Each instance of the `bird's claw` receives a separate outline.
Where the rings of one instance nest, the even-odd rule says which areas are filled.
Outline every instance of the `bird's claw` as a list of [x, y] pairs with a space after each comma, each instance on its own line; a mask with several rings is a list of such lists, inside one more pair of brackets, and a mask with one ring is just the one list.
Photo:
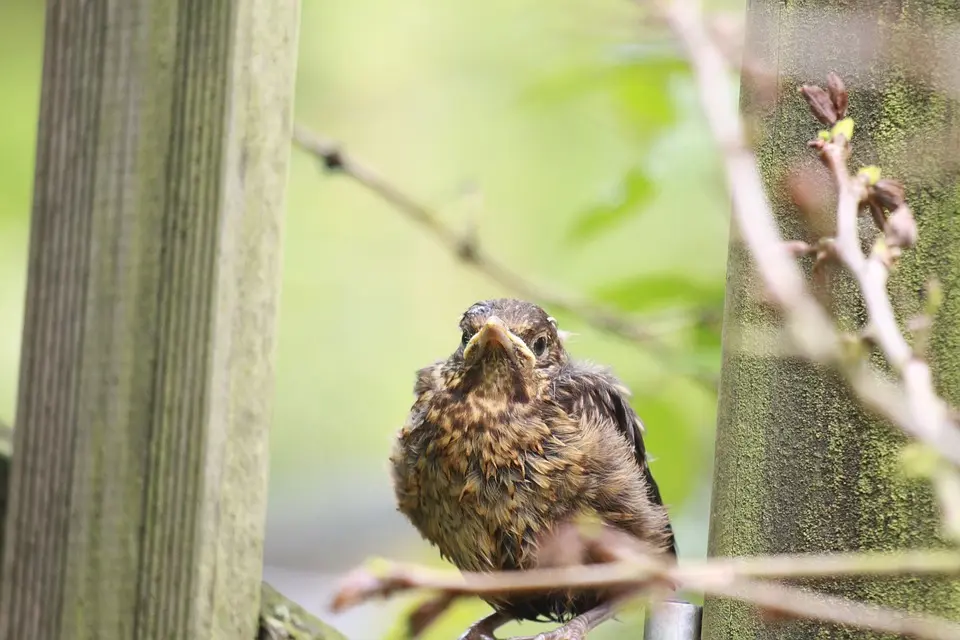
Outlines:
[[577, 624], [566, 624], [551, 631], [538, 634], [534, 636], [529, 636], [514, 638], [510, 640], [585, 640], [588, 630], [581, 625]]
[[474, 625], [469, 628], [460, 636], [458, 640], [497, 640], [493, 634], [493, 633], [479, 625]]

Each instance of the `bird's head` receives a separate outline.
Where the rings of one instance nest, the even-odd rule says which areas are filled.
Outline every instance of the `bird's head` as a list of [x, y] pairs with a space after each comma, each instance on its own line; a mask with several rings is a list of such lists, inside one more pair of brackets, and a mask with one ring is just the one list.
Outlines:
[[478, 302], [466, 310], [460, 321], [461, 341], [457, 349], [447, 361], [447, 370], [452, 374], [450, 382], [465, 392], [500, 394], [516, 399], [529, 398], [536, 395], [560, 369], [567, 357], [556, 321], [537, 305], [516, 299], [497, 299]]

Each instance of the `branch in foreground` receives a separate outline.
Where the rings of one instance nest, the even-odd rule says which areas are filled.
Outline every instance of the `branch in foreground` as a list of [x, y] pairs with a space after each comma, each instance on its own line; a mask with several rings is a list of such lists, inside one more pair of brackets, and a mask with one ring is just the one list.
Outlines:
[[907, 615], [895, 610], [819, 593], [813, 593], [794, 588], [768, 582], [739, 580], [726, 584], [704, 586], [701, 590], [710, 595], [734, 599], [760, 607], [770, 614], [813, 619], [880, 632], [897, 634], [910, 637], [937, 640], [955, 640], [960, 637], [960, 625], [937, 617]]
[[[702, 107], [722, 155], [728, 188], [732, 195], [734, 215], [739, 229], [756, 263], [758, 271], [771, 297], [786, 314], [787, 328], [799, 348], [812, 360], [838, 369], [864, 404], [892, 421], [905, 431], [924, 442], [956, 465], [960, 465], [960, 432], [941, 409], [943, 404], [934, 391], [928, 368], [891, 336], [888, 313], [889, 299], [884, 286], [877, 289], [875, 276], [868, 276], [869, 286], [863, 293], [872, 317], [880, 320], [890, 364], [901, 373], [905, 384], [901, 386], [883, 382], [878, 370], [862, 362], [851, 363], [844, 350], [841, 338], [832, 320], [808, 292], [800, 270], [779, 234], [754, 156], [746, 144], [742, 122], [728, 83], [729, 72], [722, 53], [708, 34], [701, 15], [693, 3], [679, 0], [669, 4], [664, 14], [671, 29], [682, 43], [693, 68]], [[854, 198], [854, 214], [858, 205], [855, 193], [841, 193], [843, 242], [849, 242], [850, 199]], [[852, 233], [856, 234], [855, 215]]]
[[511, 572], [454, 572], [401, 563], [381, 562], [370, 568], [358, 568], [344, 579], [334, 598], [333, 609], [339, 612], [373, 598], [386, 597], [402, 591], [423, 589], [439, 591], [456, 596], [532, 592], [559, 588], [584, 588], [641, 585], [657, 574], [667, 575], [671, 580], [716, 583], [728, 582], [738, 578], [812, 578], [856, 576], [939, 575], [960, 574], [960, 553], [940, 550], [922, 550], [900, 553], [788, 554], [784, 555], [714, 559], [669, 566], [654, 558], [643, 556], [599, 564], [567, 566]]
[[[546, 291], [517, 272], [488, 255], [480, 246], [475, 235], [460, 233], [445, 223], [435, 211], [420, 202], [333, 143], [298, 125], [294, 129], [294, 143], [314, 157], [328, 170], [344, 173], [391, 205], [398, 211], [430, 232], [441, 245], [459, 260], [522, 297], [538, 302], [547, 308], [572, 314], [595, 328], [644, 347], [666, 365], [676, 368], [676, 359], [671, 350], [654, 331], [640, 323], [632, 321], [615, 312], [584, 300]], [[683, 372], [710, 390], [716, 390], [717, 378], [715, 373], [699, 368]]]
[[902, 554], [859, 554], [791, 555], [749, 558], [721, 559], [672, 565], [650, 556], [632, 555], [627, 559], [601, 564], [569, 566], [513, 572], [476, 573], [443, 571], [418, 566], [388, 563], [373, 570], [357, 569], [344, 580], [333, 602], [334, 610], [341, 610], [371, 599], [414, 590], [439, 591], [444, 599], [474, 595], [485, 596], [554, 590], [560, 588], [633, 587], [648, 595], [651, 586], [671, 582], [682, 591], [697, 592], [740, 600], [755, 605], [772, 614], [811, 618], [886, 632], [908, 633], [916, 637], [939, 639], [960, 637], [960, 626], [935, 617], [907, 615], [894, 610], [812, 592], [755, 578], [781, 578], [941, 574], [960, 574], [960, 554], [942, 551], [918, 551]]
[[257, 640], [347, 640], [344, 636], [332, 627], [309, 613], [297, 604], [286, 597], [266, 582], [261, 583], [261, 599]]

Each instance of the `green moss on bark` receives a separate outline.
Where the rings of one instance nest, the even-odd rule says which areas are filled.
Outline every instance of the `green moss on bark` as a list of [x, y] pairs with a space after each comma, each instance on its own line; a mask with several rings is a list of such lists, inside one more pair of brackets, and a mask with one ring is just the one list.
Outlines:
[[[804, 145], [820, 128], [795, 90], [801, 83], [824, 83], [827, 70], [840, 72], [851, 90], [850, 111], [857, 124], [852, 165], [879, 164], [886, 175], [903, 179], [920, 228], [920, 246], [908, 252], [891, 279], [890, 290], [902, 321], [920, 310], [924, 285], [934, 275], [944, 284], [945, 302], [936, 318], [930, 349], [939, 391], [955, 404], [960, 400], [960, 174], [946, 149], [956, 149], [957, 101], [938, 89], [936, 72], [922, 79], [910, 73], [909, 57], [919, 41], [932, 53], [950, 46], [936, 29], [960, 22], [960, 5], [953, 2], [752, 0], [748, 10], [748, 54], [776, 68], [781, 82], [775, 107], [765, 107], [747, 81], [741, 101], [745, 113], [762, 123], [756, 155], [784, 237], [805, 238], [805, 232], [781, 182], [789, 169], [812, 154]], [[904, 439], [893, 427], [864, 414], [837, 376], [799, 360], [725, 350], [718, 417], [717, 456], [710, 538], [710, 555], [901, 548], [942, 544], [934, 499], [927, 485], [902, 477], [898, 456]], [[854, 598], [960, 619], [960, 583], [948, 579], [910, 579], [894, 580], [823, 580], [816, 587]], [[865, 638], [877, 635], [808, 622], [769, 626], [743, 605], [707, 599], [703, 638]], [[725, 337], [735, 337], [746, 327], [768, 327], [775, 321], [754, 295], [761, 288], [746, 251], [734, 233], [729, 256]], [[865, 312], [851, 280], [837, 270], [830, 272], [831, 308], [845, 329], [862, 327]], [[836, 25], [852, 25], [846, 38], [828, 38], [810, 18], [816, 15]], [[848, 12], [855, 9], [880, 25], [872, 34], [857, 33]], [[887, 43], [871, 52], [864, 44]]]

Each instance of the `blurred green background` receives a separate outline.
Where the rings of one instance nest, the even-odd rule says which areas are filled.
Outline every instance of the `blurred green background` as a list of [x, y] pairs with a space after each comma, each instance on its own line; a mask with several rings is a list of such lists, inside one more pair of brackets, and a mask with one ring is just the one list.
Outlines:
[[[439, 209], [450, 224], [464, 229], [475, 223], [483, 247], [544, 287], [600, 300], [628, 315], [689, 318], [656, 325], [678, 354], [666, 363], [636, 345], [600, 333], [571, 316], [555, 313], [562, 327], [577, 333], [569, 347], [574, 356], [610, 364], [634, 392], [633, 404], [646, 423], [654, 470], [672, 513], [682, 556], [705, 555], [715, 407], [715, 391], [683, 375], [692, 367], [719, 371], [718, 315], [722, 306], [729, 211], [719, 167], [686, 70], [664, 35], [644, 26], [636, 5], [622, 0], [574, 1], [491, 0], [480, 3], [303, 0], [295, 113], [299, 123], [332, 137], [413, 195]], [[449, 353], [458, 345], [458, 314], [478, 299], [512, 294], [456, 261], [409, 221], [346, 178], [322, 174], [314, 160], [294, 149], [288, 190], [278, 373], [265, 575], [275, 586], [357, 639], [385, 637], [406, 602], [370, 604], [335, 617], [325, 610], [336, 576], [372, 555], [438, 563], [435, 554], [395, 510], [386, 462], [392, 440], [411, 403], [414, 370]], [[35, 2], [8, 0], [0, 6], [0, 417], [12, 422], [15, 405], [42, 51], [43, 9]], [[478, 602], [462, 602], [426, 636], [448, 640], [488, 609]], [[639, 637], [629, 629], [640, 617], [625, 615], [623, 623], [602, 625], [595, 638]], [[723, 0], [710, 7], [741, 13], [743, 0]], [[540, 628], [528, 624], [503, 630], [531, 633]]]

